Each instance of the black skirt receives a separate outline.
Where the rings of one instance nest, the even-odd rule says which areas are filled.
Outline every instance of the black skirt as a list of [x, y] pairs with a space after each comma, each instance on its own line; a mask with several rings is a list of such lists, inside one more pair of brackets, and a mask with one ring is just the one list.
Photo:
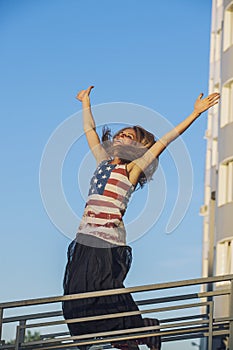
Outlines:
[[[130, 246], [115, 246], [107, 242], [90, 235], [79, 234], [75, 240], [70, 243], [68, 250], [68, 260], [65, 272], [64, 281], [64, 295], [120, 288], [125, 288], [123, 283], [131, 265], [132, 259], [132, 254]], [[65, 319], [102, 315], [132, 311], [138, 311], [138, 308], [130, 293], [114, 295], [65, 301], [63, 304], [63, 312]], [[107, 319], [74, 323], [69, 323], [68, 326], [71, 335], [78, 335], [142, 327], [146, 324], [140, 315], [134, 315]]]

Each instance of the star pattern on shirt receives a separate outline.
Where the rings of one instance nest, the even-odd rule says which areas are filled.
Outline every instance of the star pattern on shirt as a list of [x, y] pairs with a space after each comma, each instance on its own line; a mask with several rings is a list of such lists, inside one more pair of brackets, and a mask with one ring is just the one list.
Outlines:
[[90, 185], [89, 195], [94, 194], [103, 194], [104, 190], [110, 176], [111, 172], [115, 167], [117, 165], [113, 164], [109, 164], [108, 160], [107, 162], [100, 163], [100, 164], [97, 168], [91, 180]]

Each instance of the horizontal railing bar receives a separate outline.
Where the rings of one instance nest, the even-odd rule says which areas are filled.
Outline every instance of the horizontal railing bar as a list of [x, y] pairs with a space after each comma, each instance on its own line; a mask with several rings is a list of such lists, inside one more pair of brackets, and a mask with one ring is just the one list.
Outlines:
[[139, 306], [156, 303], [169, 302], [191, 299], [202, 298], [213, 296], [225, 295], [230, 294], [230, 289], [224, 289], [222, 290], [218, 290], [207, 292], [194, 293], [181, 295], [174, 296], [170, 297], [166, 297], [149, 299], [142, 300], [136, 301], [137, 305]]
[[58, 296], [45, 298], [39, 298], [17, 301], [0, 303], [0, 308], [8, 308], [28, 306], [51, 303], [57, 303], [63, 301], [75, 299], [79, 299], [111, 295], [132, 293], [143, 292], [155, 290], [166, 289], [191, 286], [201, 284], [215, 283], [221, 281], [229, 281], [233, 279], [233, 274], [230, 275], [210, 277], [206, 278], [199, 278], [195, 279], [178, 281], [174, 282], [170, 282], [148, 285], [132, 287], [116, 289], [112, 289], [100, 291], [91, 292], [74, 294], [62, 296]]
[[[197, 332], [197, 334], [185, 335], [180, 335], [182, 336], [176, 335], [178, 336], [163, 337], [163, 343], [166, 342], [174, 341], [185, 340], [189, 339], [200, 338], [207, 337], [208, 335], [208, 333], [203, 334], [203, 333], [198, 334]], [[229, 331], [222, 330], [224, 331], [213, 331], [213, 336], [228, 335], [229, 333]]]
[[187, 326], [198, 325], [209, 324], [209, 320], [201, 320], [199, 321], [195, 321], [185, 322], [175, 323], [168, 325], [162, 325], [161, 324], [160, 329], [175, 328]]
[[203, 333], [194, 333], [196, 334], [186, 335], [183, 334], [179, 336], [178, 334], [176, 337], [176, 335], [168, 337], [163, 337], [163, 343], [173, 341], [180, 341], [184, 340], [193, 339], [201, 338], [203, 337]]
[[176, 321], [188, 319], [204, 319], [204, 317], [207, 317], [207, 314], [195, 314], [197, 315], [192, 315], [179, 317], [173, 318], [159, 319], [160, 324], [165, 323]]
[[214, 324], [216, 322], [220, 322], [233, 321], [233, 318], [229, 317], [223, 317], [221, 318], [214, 318], [213, 320]]
[[76, 323], [92, 321], [115, 318], [139, 315], [151, 313], [156, 313], [165, 311], [170, 311], [183, 309], [210, 305], [211, 302], [199, 302], [195, 303], [185, 304], [173, 306], [167, 306], [159, 308], [144, 310], [133, 311], [120, 313], [115, 313], [106, 315], [106, 314], [102, 315], [85, 317], [69, 319], [65, 320], [55, 321], [42, 322], [33, 324], [30, 324], [20, 325], [20, 328], [32, 328], [50, 326], [54, 326], [63, 324]]
[[215, 297], [213, 296], [227, 295], [231, 293], [230, 289], [228, 288], [229, 289], [224, 289], [211, 291], [207, 292], [202, 292], [198, 293], [198, 298], [204, 298], [212, 296]]
[[58, 337], [62, 336], [66, 336], [64, 335], [70, 336], [70, 334], [67, 330], [66, 332], [52, 333], [44, 334], [40, 334], [40, 337], [41, 339], [46, 338], [60, 336]]
[[229, 335], [229, 329], [227, 330], [218, 330], [213, 332], [213, 336], [225, 335]]
[[190, 294], [187, 294], [175, 296], [168, 297], [156, 298], [142, 300], [136, 301], [137, 305], [140, 306], [151, 304], [161, 303], [166, 302], [172, 302], [177, 301], [190, 299], [194, 299], [198, 298], [198, 293], [194, 293]]
[[61, 311], [53, 311], [55, 312], [51, 312], [32, 314], [24, 314], [26, 315], [8, 317], [3, 318], [2, 322], [4, 323], [8, 323], [20, 321], [38, 319], [43, 318], [56, 317], [60, 316], [63, 317], [63, 312]]

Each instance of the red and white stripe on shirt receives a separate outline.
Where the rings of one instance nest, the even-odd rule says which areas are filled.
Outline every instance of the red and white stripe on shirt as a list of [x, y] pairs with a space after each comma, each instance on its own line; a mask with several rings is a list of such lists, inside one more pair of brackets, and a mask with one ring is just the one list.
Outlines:
[[80, 224], [78, 232], [86, 234], [91, 234], [114, 244], [124, 245], [126, 242], [126, 234], [124, 224], [122, 220], [124, 214], [130, 197], [135, 187], [131, 183], [128, 178], [125, 164], [119, 164], [115, 165], [111, 164], [107, 161], [103, 161], [97, 168], [91, 181], [91, 186], [83, 217]]

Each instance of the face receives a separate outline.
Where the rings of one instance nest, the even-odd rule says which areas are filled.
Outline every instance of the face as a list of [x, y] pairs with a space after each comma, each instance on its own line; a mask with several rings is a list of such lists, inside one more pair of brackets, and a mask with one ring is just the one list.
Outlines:
[[114, 136], [113, 143], [114, 145], [121, 144], [128, 144], [126, 145], [132, 144], [135, 140], [136, 142], [136, 134], [135, 130], [131, 128], [128, 128], [121, 131]]

